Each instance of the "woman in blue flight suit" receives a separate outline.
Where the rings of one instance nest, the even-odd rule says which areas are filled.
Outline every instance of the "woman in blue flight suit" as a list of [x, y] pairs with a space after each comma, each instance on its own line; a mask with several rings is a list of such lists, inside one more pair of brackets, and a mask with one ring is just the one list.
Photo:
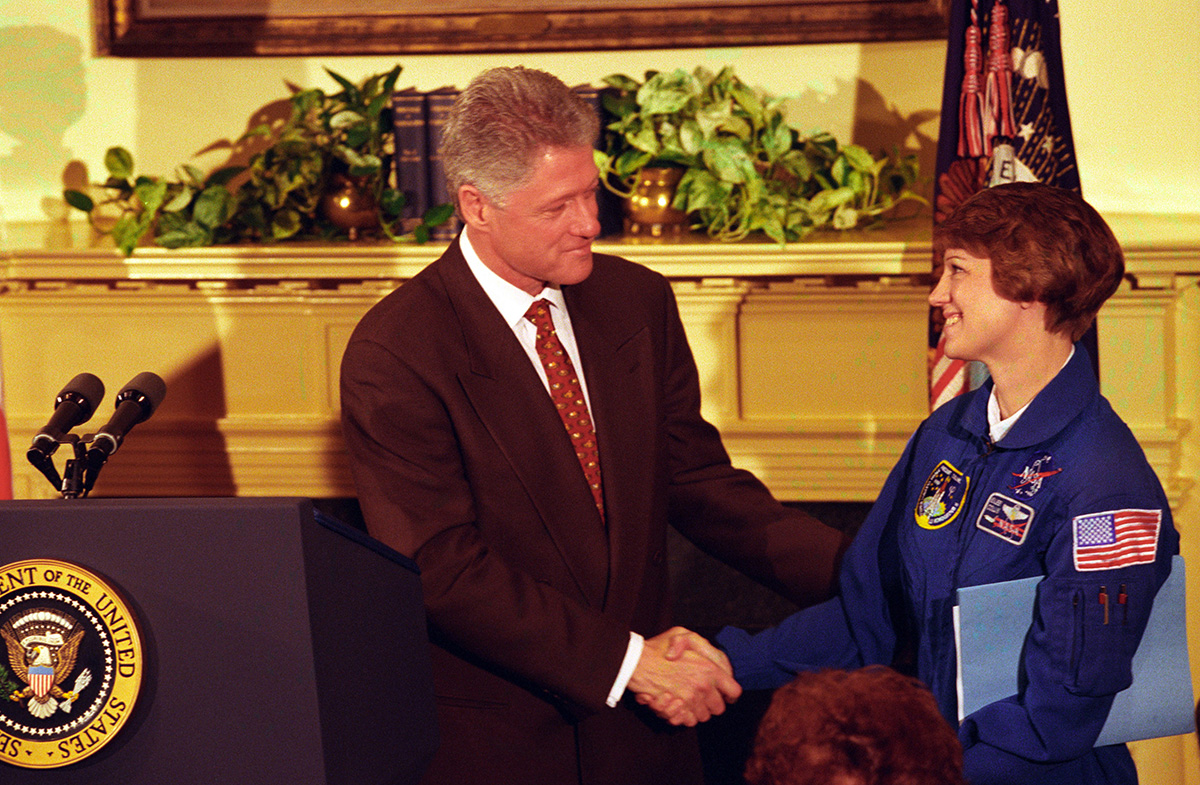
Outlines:
[[1116, 693], [1131, 684], [1131, 660], [1146, 624], [1154, 596], [1167, 576], [1179, 543], [1165, 495], [1135, 438], [1101, 395], [1086, 351], [1077, 342], [1119, 283], [1125, 266], [1119, 246], [1101, 216], [1072, 192], [1038, 184], [1020, 183], [988, 188], [966, 202], [935, 231], [935, 250], [945, 267], [929, 301], [945, 315], [946, 355], [986, 363], [991, 378], [983, 387], [939, 407], [914, 434], [843, 562], [840, 597], [802, 611], [757, 636], [729, 627], [718, 638], [744, 688], [776, 688], [802, 670], [883, 663], [903, 668], [929, 684], [947, 721], [958, 724], [953, 609], [957, 588], [1043, 575], [1019, 667], [1021, 691], [975, 711], [958, 725], [967, 779], [975, 785], [990, 783], [1136, 783], [1137, 773], [1125, 745], [1093, 747]]

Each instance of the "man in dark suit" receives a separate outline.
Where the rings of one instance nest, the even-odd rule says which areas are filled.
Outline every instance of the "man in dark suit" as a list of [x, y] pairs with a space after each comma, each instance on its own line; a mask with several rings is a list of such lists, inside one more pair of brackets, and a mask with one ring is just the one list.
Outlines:
[[[441, 744], [425, 779], [441, 783], [694, 783], [702, 780], [694, 733], [678, 726], [704, 721], [740, 693], [723, 654], [686, 629], [671, 628], [665, 548], [668, 523], [723, 560], [806, 605], [829, 595], [843, 535], [777, 503], [752, 475], [732, 467], [715, 429], [701, 417], [698, 377], [669, 284], [661, 275], [619, 258], [591, 254], [599, 228], [595, 195], [599, 177], [591, 154], [599, 122], [590, 106], [550, 74], [516, 67], [485, 72], [461, 94], [446, 123], [442, 151], [447, 181], [466, 229], [439, 259], [378, 304], [360, 321], [341, 365], [343, 420], [360, 502], [371, 534], [418, 562], [429, 620]], [[678, 635], [694, 639], [679, 659], [667, 659], [668, 644]], [[640, 705], [653, 702], [665, 720]]]

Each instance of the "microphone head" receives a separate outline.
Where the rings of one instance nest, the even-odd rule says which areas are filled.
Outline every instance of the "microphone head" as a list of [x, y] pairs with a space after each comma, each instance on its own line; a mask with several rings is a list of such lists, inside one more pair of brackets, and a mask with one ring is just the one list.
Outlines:
[[152, 372], [142, 372], [133, 378], [117, 395], [114, 403], [117, 408], [126, 400], [132, 400], [138, 403], [142, 409], [142, 415], [136, 422], [141, 422], [149, 418], [162, 402], [166, 394], [166, 386], [162, 378]]
[[55, 403], [56, 408], [65, 401], [70, 401], [79, 407], [77, 425], [87, 421], [95, 411], [103, 398], [105, 390], [103, 382], [96, 376], [85, 372], [77, 375], [64, 386], [57, 396]]

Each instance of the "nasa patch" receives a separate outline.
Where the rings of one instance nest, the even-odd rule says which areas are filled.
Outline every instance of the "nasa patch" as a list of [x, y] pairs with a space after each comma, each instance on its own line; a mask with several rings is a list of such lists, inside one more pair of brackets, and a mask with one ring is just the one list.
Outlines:
[[1014, 484], [1008, 487], [1014, 494], [1025, 498], [1031, 498], [1039, 492], [1046, 479], [1062, 472], [1063, 468], [1052, 468], [1052, 457], [1049, 453], [1043, 452], [1031, 459], [1021, 472], [1013, 472]]
[[1026, 539], [1035, 511], [1032, 507], [999, 493], [992, 493], [977, 520], [977, 527], [1014, 545], [1020, 546]]
[[969, 485], [969, 478], [947, 461], [942, 460], [933, 470], [923, 487], [914, 511], [915, 519], [918, 525], [925, 529], [936, 530], [950, 523], [959, 513]]

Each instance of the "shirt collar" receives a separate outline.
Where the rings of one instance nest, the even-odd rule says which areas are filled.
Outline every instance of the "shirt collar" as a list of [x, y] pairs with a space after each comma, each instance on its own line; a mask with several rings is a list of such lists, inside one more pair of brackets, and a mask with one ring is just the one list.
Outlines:
[[[1028, 405], [1021, 416], [997, 445], [1009, 449], [1029, 448], [1052, 438], [1099, 396], [1099, 386], [1092, 368], [1089, 353], [1078, 342], [1068, 362], [1051, 381]], [[990, 378], [985, 386], [971, 395], [961, 416], [962, 427], [981, 437], [988, 433], [987, 408], [993, 382]]]
[[[1032, 400], [1008, 417], [1002, 419], [997, 395], [993, 385], [988, 401], [987, 414], [990, 438], [994, 443], [1001, 441], [1029, 408]], [[1060, 369], [1059, 374], [1066, 366], [1076, 352], [1073, 346], [1071, 352]]]
[[552, 305], [565, 312], [565, 301], [559, 287], [547, 286], [537, 296], [532, 296], [518, 287], [506, 281], [485, 265], [472, 245], [468, 236], [468, 232], [464, 230], [459, 235], [460, 249], [472, 273], [507, 324], [514, 328], [521, 323], [534, 300], [543, 299], [550, 301]]
[[1002, 419], [996, 392], [994, 386], [988, 400], [987, 414], [990, 438], [994, 442], [999, 442], [1008, 432], [1029, 407], [1028, 403], [1009, 417]]

